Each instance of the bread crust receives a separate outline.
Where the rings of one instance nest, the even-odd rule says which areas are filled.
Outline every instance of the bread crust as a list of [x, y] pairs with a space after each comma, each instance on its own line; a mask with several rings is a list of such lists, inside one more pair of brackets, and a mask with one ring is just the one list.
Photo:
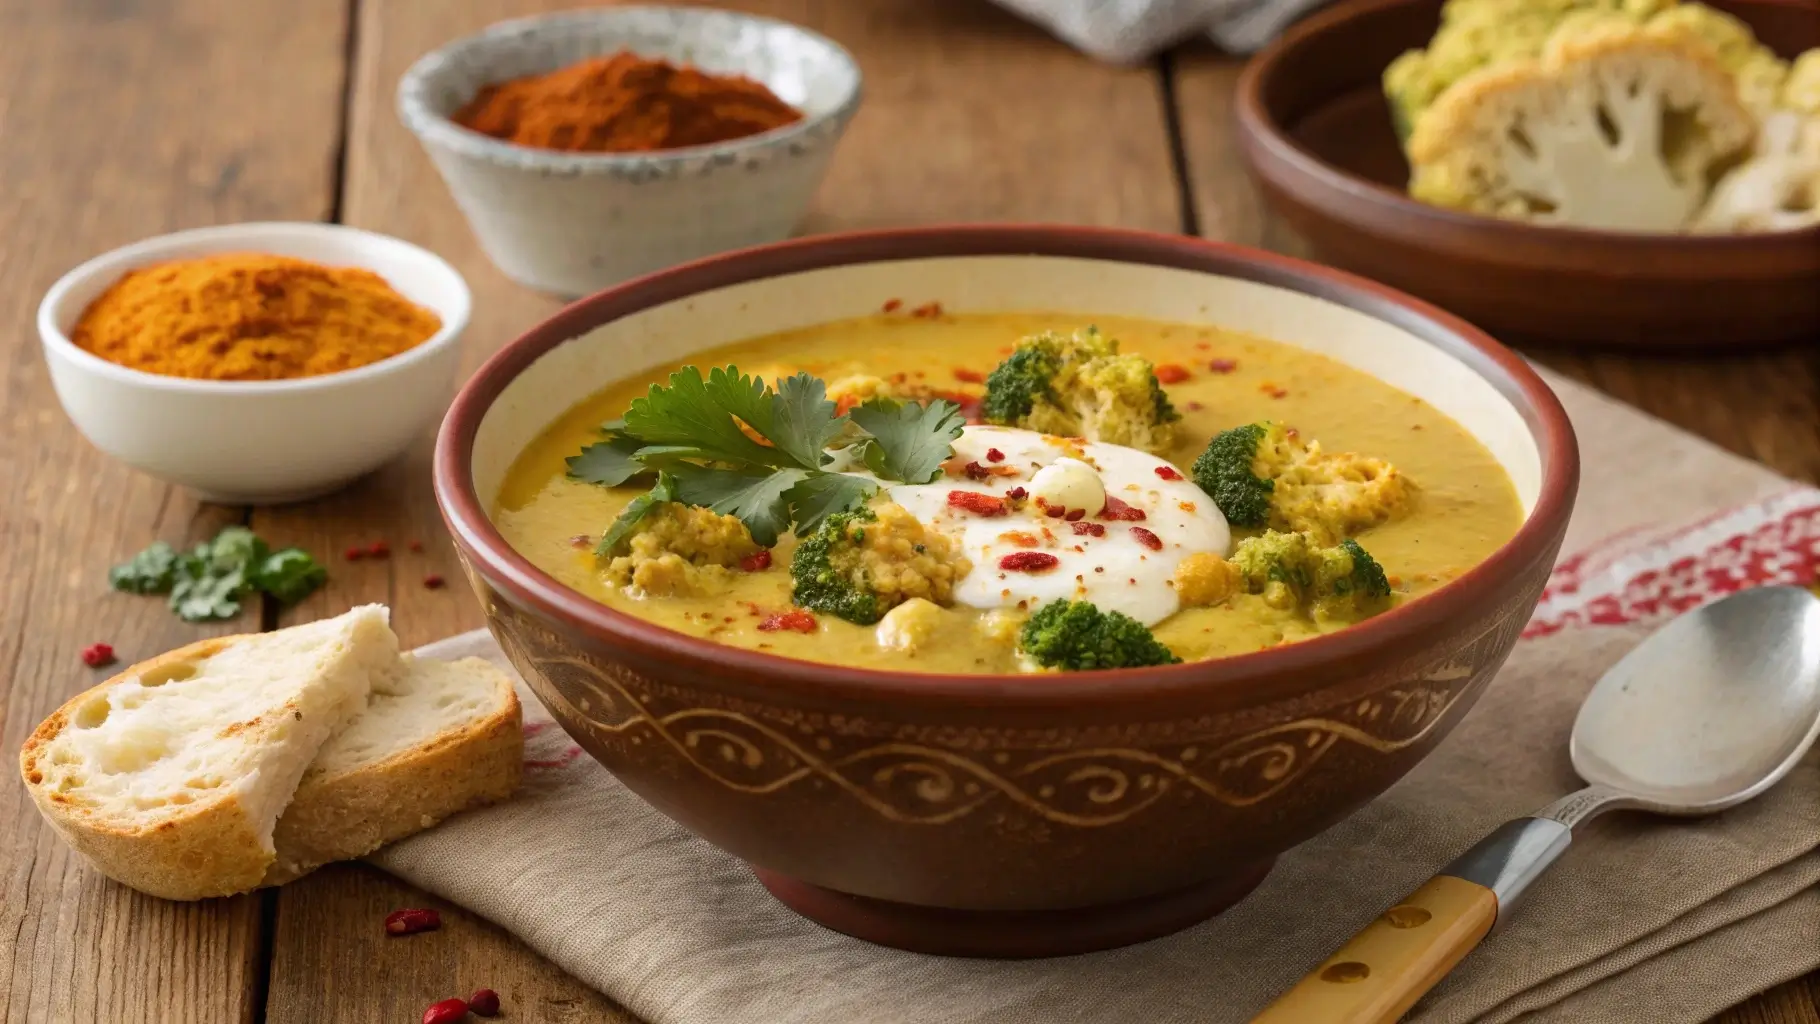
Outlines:
[[104, 874], [137, 890], [172, 900], [192, 900], [244, 891], [257, 885], [273, 860], [238, 793], [230, 784], [208, 792], [159, 822], [133, 828], [104, 818], [77, 794], [55, 791], [47, 786], [40, 762], [49, 743], [69, 727], [78, 708], [91, 698], [124, 681], [178, 663], [204, 660], [250, 636], [236, 635], [201, 640], [134, 665], [71, 698], [36, 728], [23, 746], [20, 757], [21, 773], [29, 793], [46, 819], [71, 846], [95, 863]]
[[378, 761], [327, 775], [307, 776], [281, 817], [273, 834], [278, 856], [259, 884], [269, 886], [292, 881], [327, 863], [364, 857], [386, 844], [427, 829], [457, 812], [501, 801], [514, 793], [523, 771], [522, 710], [509, 676], [481, 661], [496, 679], [503, 702], [493, 714], [440, 734], [425, 743]]

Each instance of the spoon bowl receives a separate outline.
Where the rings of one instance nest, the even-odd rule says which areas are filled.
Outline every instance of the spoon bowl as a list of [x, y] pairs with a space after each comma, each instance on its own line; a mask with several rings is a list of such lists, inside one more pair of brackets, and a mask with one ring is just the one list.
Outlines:
[[1675, 619], [1619, 661], [1599, 681], [1579, 711], [1569, 743], [1573, 767], [1586, 782], [1631, 796], [1630, 806], [1663, 814], [1698, 815], [1722, 810], [1755, 797], [1786, 775], [1820, 737], [1820, 598], [1798, 587], [1751, 588]]

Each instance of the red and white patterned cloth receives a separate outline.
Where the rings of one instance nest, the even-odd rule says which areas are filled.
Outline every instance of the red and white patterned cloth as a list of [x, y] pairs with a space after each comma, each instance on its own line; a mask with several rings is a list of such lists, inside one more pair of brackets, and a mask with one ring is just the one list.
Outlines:
[[1813, 586], [1820, 577], [1820, 489], [1799, 488], [1744, 506], [1720, 512], [1692, 524], [1671, 530], [1638, 529], [1626, 532], [1562, 561], [1555, 569], [1524, 637], [1544, 636], [1576, 626], [1629, 624], [1663, 619], [1731, 593], [1754, 586], [1778, 584]]

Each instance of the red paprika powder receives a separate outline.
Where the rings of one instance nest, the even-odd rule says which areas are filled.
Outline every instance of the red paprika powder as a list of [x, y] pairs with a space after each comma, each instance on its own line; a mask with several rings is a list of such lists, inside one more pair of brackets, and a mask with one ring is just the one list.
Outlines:
[[720, 143], [768, 131], [800, 120], [803, 115], [757, 81], [738, 76], [723, 76], [623, 52], [584, 61], [543, 75], [529, 76], [487, 86], [453, 116], [456, 124], [504, 141], [529, 147], [576, 152], [644, 152]]

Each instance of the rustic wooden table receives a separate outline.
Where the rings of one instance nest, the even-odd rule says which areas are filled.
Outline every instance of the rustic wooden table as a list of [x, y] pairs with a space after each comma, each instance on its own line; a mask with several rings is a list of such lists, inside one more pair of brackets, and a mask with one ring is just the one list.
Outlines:
[[[286, 509], [216, 508], [127, 469], [88, 446], [62, 417], [38, 352], [32, 317], [39, 297], [61, 272], [90, 255], [145, 236], [198, 225], [266, 219], [339, 221], [404, 237], [443, 253], [467, 275], [477, 303], [466, 346], [470, 366], [558, 305], [509, 282], [486, 262], [425, 157], [392, 113], [397, 78], [420, 53], [493, 21], [574, 0], [63, 0], [0, 0], [0, 321], [9, 326], [0, 363], [0, 554], [0, 748], [16, 751], [38, 719], [95, 678], [77, 656], [90, 641], [109, 640], [130, 661], [197, 638], [158, 603], [107, 594], [106, 566], [155, 539], [193, 541], [232, 521], [325, 555], [383, 537], [399, 552], [390, 561], [334, 564], [331, 585], [282, 620], [313, 619], [364, 601], [390, 602], [403, 640], [414, 645], [481, 624], [466, 592], [422, 588], [425, 572], [458, 576], [430, 491], [428, 435], [407, 457], [341, 495]], [[805, 228], [820, 231], [939, 221], [1065, 221], [1181, 232], [1295, 252], [1299, 244], [1260, 207], [1235, 155], [1228, 113], [1238, 62], [1198, 49], [1132, 70], [1098, 66], [980, 0], [717, 0], [811, 25], [850, 47], [867, 73], [866, 99]], [[413, 1021], [429, 1001], [493, 986], [518, 1022], [631, 1021], [631, 1017], [485, 922], [444, 905], [445, 929], [433, 942], [388, 943], [377, 923], [391, 908], [440, 903], [362, 865], [330, 868], [277, 891], [188, 905], [147, 898], [98, 877], [53, 836], [9, 773], [0, 797], [0, 1022], [316, 1023]], [[1820, 346], [1709, 362], [1541, 354], [1552, 365], [1797, 479], [1820, 480]], [[1719, 1018], [1731, 1024], [1820, 1024], [1820, 974], [1784, 985]], [[220, 630], [273, 628], [281, 618], [270, 608]], [[425, 540], [424, 554], [403, 553], [407, 539]]]

